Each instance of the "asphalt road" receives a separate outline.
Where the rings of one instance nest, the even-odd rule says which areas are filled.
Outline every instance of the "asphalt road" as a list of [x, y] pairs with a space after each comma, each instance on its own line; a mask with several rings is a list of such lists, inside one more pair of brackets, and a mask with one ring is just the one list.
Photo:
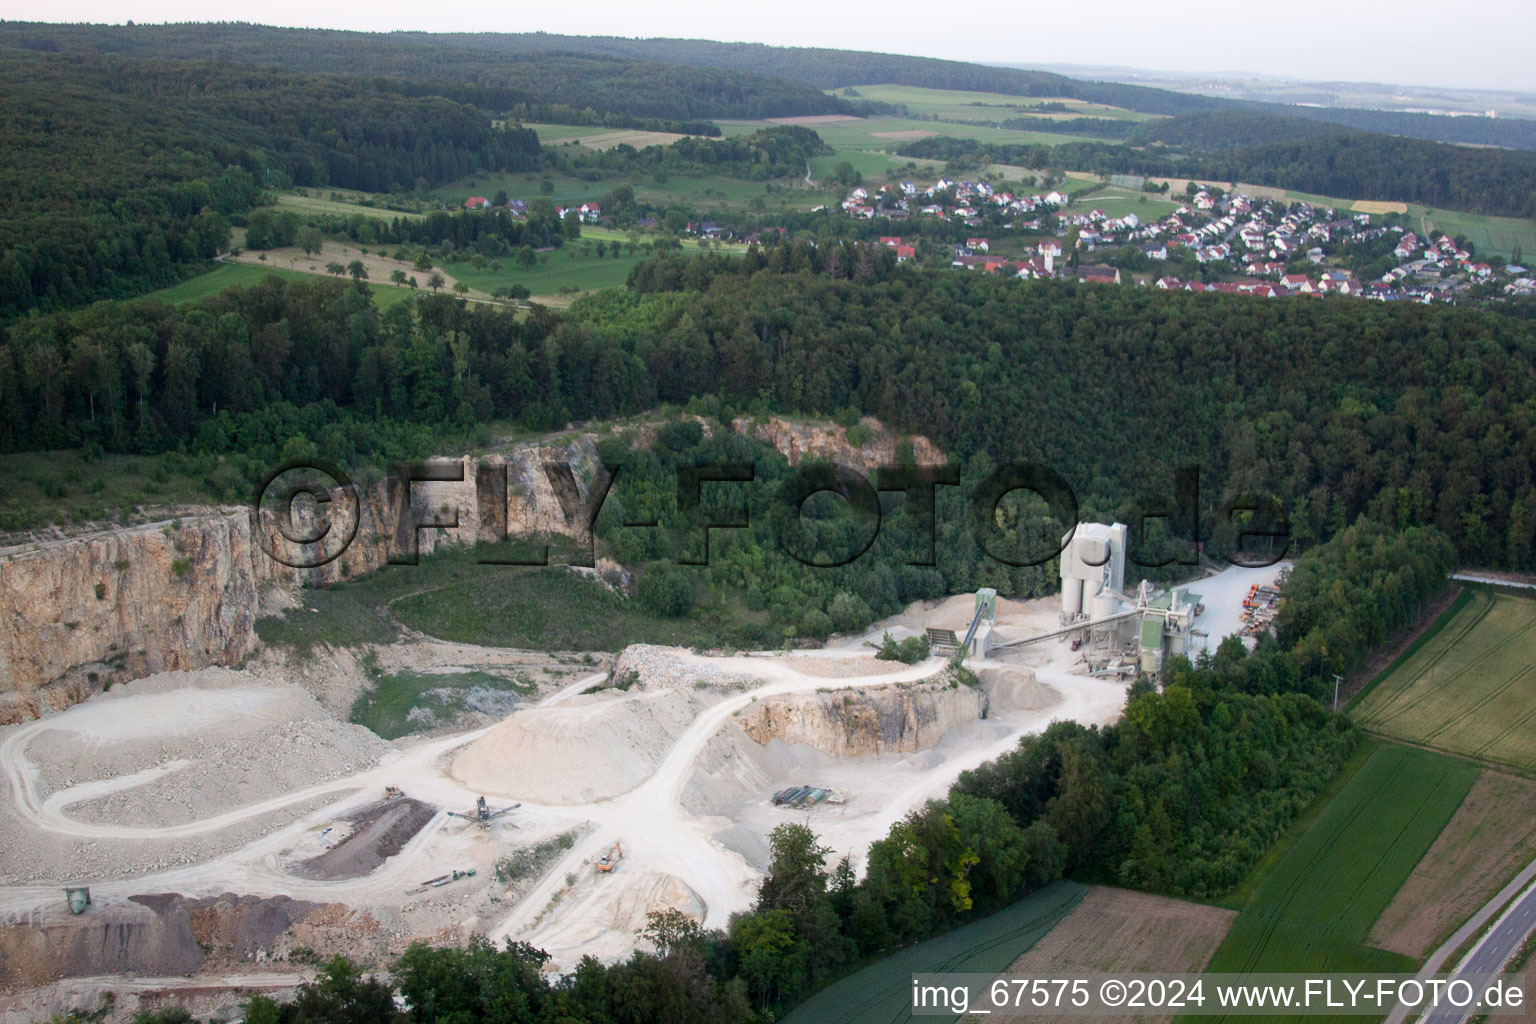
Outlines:
[[[1536, 887], [1524, 893], [1490, 931], [1467, 959], [1456, 971], [1456, 975], [1496, 975], [1520, 947], [1526, 938], [1536, 927]], [[1435, 1012], [1424, 1019], [1426, 1024], [1461, 1024], [1475, 1014], [1474, 1010], [1443, 1009]]]

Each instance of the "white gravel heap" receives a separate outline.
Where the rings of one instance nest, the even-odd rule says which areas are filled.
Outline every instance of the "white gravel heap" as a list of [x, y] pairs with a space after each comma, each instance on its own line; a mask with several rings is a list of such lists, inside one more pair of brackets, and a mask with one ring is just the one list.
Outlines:
[[628, 647], [616, 660], [612, 678], [617, 682], [632, 674], [638, 677], [640, 689], [659, 691], [685, 688], [714, 690], [722, 693], [760, 684], [760, 680], [727, 671], [713, 664], [690, 659], [687, 652], [677, 647], [639, 644]]

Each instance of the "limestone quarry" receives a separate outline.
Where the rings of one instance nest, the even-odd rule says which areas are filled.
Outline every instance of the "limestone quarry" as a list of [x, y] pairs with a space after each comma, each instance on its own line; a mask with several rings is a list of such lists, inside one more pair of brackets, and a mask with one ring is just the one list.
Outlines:
[[[1064, 640], [970, 661], [963, 676], [937, 655], [910, 665], [873, 656], [886, 631], [898, 638], [935, 623], [962, 630], [972, 614], [972, 594], [920, 607], [825, 647], [749, 654], [639, 645], [586, 660], [408, 636], [370, 651], [320, 646], [302, 657], [262, 648], [253, 628], [259, 614], [307, 615], [300, 585], [339, 581], [377, 569], [399, 524], [390, 482], [365, 489], [357, 545], [323, 569], [297, 570], [273, 562], [253, 542], [250, 514], [234, 510], [14, 547], [0, 564], [0, 767], [5, 841], [0, 856], [0, 1015], [19, 1021], [71, 1008], [96, 1009], [103, 991], [119, 992], [118, 1015], [170, 1000], [205, 1009], [232, 1006], [240, 990], [289, 991], [333, 952], [379, 967], [414, 941], [455, 942], [477, 934], [530, 942], [551, 954], [551, 970], [569, 970], [583, 954], [616, 960], [635, 948], [648, 912], [672, 907], [714, 929], [750, 905], [767, 863], [767, 835], [783, 821], [808, 821], [825, 844], [860, 868], [868, 845], [958, 776], [1056, 720], [1112, 721], [1124, 706], [1124, 683], [1089, 676]], [[595, 456], [591, 437], [575, 436], [507, 452], [507, 490], [476, 491], [472, 466], [458, 485], [459, 527], [421, 532], [422, 548], [500, 534], [507, 522], [531, 532], [578, 533], [541, 462], [557, 458], [586, 466], [589, 488]], [[516, 672], [533, 690], [435, 729], [389, 742], [346, 718], [378, 673]], [[774, 421], [750, 427], [793, 458], [830, 452], [832, 441], [811, 429]], [[997, 621], [1023, 634], [1056, 626], [1055, 602], [998, 602]], [[807, 784], [838, 791], [841, 799], [795, 809], [773, 803], [775, 792]], [[895, 441], [880, 435], [848, 460], [887, 461]], [[63, 891], [88, 885], [91, 904], [72, 914]], [[616, 871], [597, 872], [599, 858], [621, 849]], [[534, 868], [513, 868], [538, 851]]]

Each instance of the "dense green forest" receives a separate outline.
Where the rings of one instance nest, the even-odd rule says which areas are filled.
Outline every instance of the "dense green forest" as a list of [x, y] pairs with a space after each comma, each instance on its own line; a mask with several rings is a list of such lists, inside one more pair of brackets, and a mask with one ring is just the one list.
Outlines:
[[[464, 1019], [557, 1024], [765, 1022], [862, 962], [996, 911], [1061, 876], [1199, 898], [1219, 895], [1243, 879], [1264, 852], [1324, 786], [1355, 746], [1359, 734], [1345, 716], [1328, 712], [1312, 696], [1302, 661], [1283, 639], [1265, 639], [1251, 656], [1235, 638], [1193, 664], [1176, 659], [1160, 693], [1144, 681], [1131, 688], [1122, 720], [1094, 729], [1066, 721], [1020, 739], [1017, 748], [962, 775], [944, 797], [910, 813], [869, 848], [861, 878], [846, 857], [836, 862], [807, 824], [786, 822], [770, 834], [768, 868], [751, 910], [732, 916], [727, 930], [707, 931], [679, 912], [653, 913], [641, 934], [649, 948], [611, 966], [588, 957], [553, 984], [544, 975], [545, 953], [524, 943], [496, 948], [480, 937], [461, 947], [414, 946], [390, 965], [390, 982], [370, 979], [345, 959], [334, 960], [288, 1004], [254, 996], [244, 1007], [247, 1022], [444, 1022]], [[1298, 591], [1285, 605], [1299, 621], [1321, 621], [1330, 613], [1330, 585], [1372, 577], [1401, 583], [1408, 616], [1443, 584], [1448, 549], [1429, 532], [1400, 532], [1365, 523], [1299, 559], [1296, 571], [1319, 585]], [[137, 1024], [175, 1024], [175, 1019], [144, 1016]]]
[[546, 49], [505, 53], [443, 44], [451, 37], [410, 33], [375, 33], [277, 28], [235, 23], [140, 26], [103, 26], [0, 22], [0, 47], [55, 52], [109, 53], [127, 58], [206, 59], [237, 65], [282, 68], [299, 72], [344, 74], [414, 81], [419, 91], [503, 112], [521, 105], [557, 104], [607, 114], [686, 121], [717, 118], [757, 118], [829, 113], [857, 113], [865, 108], [798, 82], [745, 71], [685, 67], [585, 52], [550, 52]]
[[826, 90], [853, 85], [888, 83], [939, 89], [993, 92], [1010, 95], [1068, 97], [1156, 114], [1171, 114], [1221, 107], [1222, 100], [1146, 87], [1084, 81], [1045, 71], [1012, 69], [941, 59], [828, 48], [790, 47], [684, 39], [634, 39], [547, 34], [451, 33], [440, 35], [415, 34], [419, 41], [484, 49], [504, 53], [557, 50], [593, 52], [695, 67], [720, 67], [778, 77]]
[[1041, 70], [999, 67], [931, 58], [827, 48], [786, 47], [683, 39], [634, 39], [545, 34], [443, 33], [412, 35], [420, 43], [484, 49], [506, 54], [551, 50], [598, 53], [677, 65], [725, 68], [806, 83], [820, 89], [887, 83], [938, 89], [992, 92], [1006, 95], [1068, 97], [1152, 114], [1173, 115], [1205, 110], [1247, 110], [1271, 116], [1304, 118], [1374, 132], [1442, 142], [1536, 150], [1536, 122], [1517, 119], [1494, 119], [1227, 100], [1145, 86], [1079, 79]]
[[807, 167], [808, 158], [833, 152], [812, 129], [798, 126], [776, 126], [725, 139], [684, 138], [668, 145], [649, 146], [639, 150], [623, 144], [607, 150], [584, 150], [566, 158], [572, 169], [596, 169], [607, 173], [657, 172], [689, 174], [761, 181], [790, 176], [799, 176]]
[[[610, 114], [669, 119], [784, 116], [828, 112], [863, 113], [889, 110], [885, 105], [828, 97], [819, 90], [883, 83], [1034, 97], [1068, 97], [1161, 115], [1220, 110], [1317, 121], [1370, 132], [1449, 143], [1536, 150], [1536, 122], [1237, 101], [1142, 86], [1075, 79], [1055, 73], [894, 54], [683, 39], [636, 39], [532, 33], [393, 33], [388, 35], [276, 28], [236, 23], [147, 26], [68, 26], [13, 22], [0, 26], [0, 44], [36, 49], [85, 50], [141, 57], [207, 58], [317, 72], [354, 73], [457, 83], [462, 101], [508, 109], [515, 103], [553, 103]], [[1086, 133], [1107, 138], [1114, 129], [1102, 126]]]
[[260, 200], [263, 187], [296, 184], [388, 191], [438, 184], [474, 171], [537, 168], [540, 148], [533, 131], [493, 128], [488, 114], [444, 98], [408, 96], [388, 82], [308, 76], [200, 63], [132, 61], [86, 55], [10, 55], [0, 60], [0, 130], [10, 153], [0, 170], [0, 320], [32, 307], [61, 308], [167, 285], [200, 268], [229, 242], [229, 223]]
[[[976, 168], [993, 162], [1030, 167], [1060, 167], [1101, 173], [1200, 178], [1253, 183], [1351, 199], [1393, 200], [1478, 213], [1536, 218], [1536, 152], [1464, 147], [1327, 127], [1313, 128], [1309, 122], [1226, 113], [1174, 119], [1145, 129], [1157, 137], [1165, 136], [1182, 150], [1103, 142], [1020, 145], [936, 136], [909, 143], [897, 151], [901, 156], [950, 160], [956, 168]], [[1224, 140], [1232, 138], [1278, 140], [1232, 146]]]
[[1492, 118], [1476, 116], [1450, 116], [1382, 110], [1262, 104], [1259, 109], [1270, 115], [1298, 117], [1366, 131], [1440, 142], [1477, 146], [1493, 146], [1523, 150], [1536, 150], [1536, 120], [1520, 118]]
[[[1364, 514], [1394, 526], [1435, 525], [1468, 562], [1530, 569], [1536, 522], [1535, 328], [1527, 321], [1483, 311], [1340, 301], [1297, 303], [916, 271], [895, 265], [890, 249], [842, 243], [820, 247], [777, 245], [738, 257], [655, 256], [635, 268], [631, 288], [584, 297], [562, 318], [539, 310], [532, 317], [435, 296], [379, 314], [366, 297], [342, 282], [277, 282], [178, 309], [146, 301], [15, 321], [0, 342], [0, 450], [99, 444], [108, 450], [250, 452], [285, 423], [283, 410], [322, 409], [326, 424], [365, 420], [461, 427], [499, 417], [538, 430], [712, 396], [710, 411], [722, 418], [750, 409], [831, 414], [855, 408], [932, 439], [966, 460], [1038, 461], [1065, 475], [1083, 501], [1112, 513], [1169, 490], [1175, 466], [1198, 465], [1209, 537], [1227, 544], [1234, 529], [1223, 504], [1248, 491], [1281, 496], [1300, 545], [1318, 543]], [[309, 436], [344, 461], [359, 454], [346, 429]]]

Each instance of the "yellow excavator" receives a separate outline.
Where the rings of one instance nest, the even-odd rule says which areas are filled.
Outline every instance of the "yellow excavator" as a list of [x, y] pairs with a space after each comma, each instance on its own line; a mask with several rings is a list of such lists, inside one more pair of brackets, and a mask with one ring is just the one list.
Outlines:
[[608, 853], [604, 854], [597, 864], [595, 869], [599, 873], [611, 873], [616, 867], [618, 862], [623, 856], [621, 842], [616, 842]]

